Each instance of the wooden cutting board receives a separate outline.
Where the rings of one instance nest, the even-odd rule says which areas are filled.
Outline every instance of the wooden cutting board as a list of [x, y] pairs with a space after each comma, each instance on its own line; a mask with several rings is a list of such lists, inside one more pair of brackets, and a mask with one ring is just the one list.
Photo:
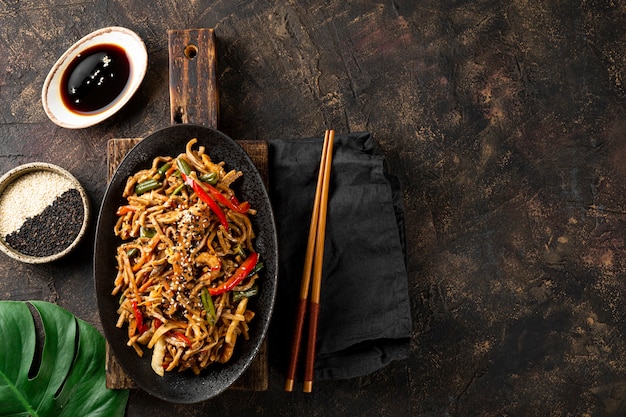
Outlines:
[[[173, 30], [168, 32], [169, 58], [169, 76], [171, 123], [194, 123], [216, 128], [218, 124], [219, 107], [216, 70], [216, 41], [213, 29], [195, 29], [193, 30]], [[268, 378], [267, 341], [264, 341], [257, 355], [248, 369], [231, 388], [238, 389], [262, 391], [268, 389]], [[125, 373], [115, 358], [107, 343], [106, 366], [106, 386], [110, 389], [118, 389], [137, 388], [136, 384]], [[130, 149], [142, 139], [133, 138], [108, 140], [107, 147], [108, 181], [110, 180], [119, 164]], [[264, 141], [238, 141], [255, 164], [265, 182], [268, 187], [268, 144]]]

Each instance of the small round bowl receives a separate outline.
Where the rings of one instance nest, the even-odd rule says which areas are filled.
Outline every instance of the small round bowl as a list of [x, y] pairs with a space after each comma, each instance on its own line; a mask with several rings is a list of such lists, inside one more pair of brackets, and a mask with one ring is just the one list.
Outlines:
[[[42, 90], [42, 101], [45, 112], [54, 123], [64, 128], [77, 129], [92, 126], [110, 117], [122, 108], [130, 99], [139, 87], [145, 75], [147, 68], [148, 54], [144, 43], [140, 37], [131, 30], [121, 27], [107, 27], [91, 33], [81, 39], [69, 48], [59, 59], [52, 68], [45, 80]], [[61, 90], [64, 75], [68, 68], [80, 54], [99, 45], [114, 45], [124, 50], [129, 63], [130, 70], [128, 80], [124, 88], [114, 100], [102, 108], [91, 112], [76, 112], [69, 108], [63, 102]]]
[[[78, 180], [64, 169], [52, 164], [39, 162], [25, 164], [17, 167], [4, 174], [0, 179], [0, 251], [12, 258], [19, 261], [32, 264], [48, 263], [60, 259], [75, 249], [85, 234], [90, 220], [90, 208], [89, 199], [84, 189]], [[7, 236], [16, 235], [25, 238], [38, 240], [40, 245], [44, 242], [49, 242], [50, 236], [58, 233], [68, 241], [63, 243], [55, 253], [47, 253], [41, 256], [23, 253], [11, 246], [7, 241]], [[41, 237], [29, 233], [26, 223], [34, 219], [43, 220], [54, 220], [51, 227], [44, 231], [45, 236]], [[79, 207], [63, 210], [68, 207], [60, 206], [60, 201], [67, 201], [58, 198], [64, 191], [77, 190], [80, 196], [80, 202], [74, 201]], [[81, 210], [83, 217], [80, 223], [71, 224], [80, 214]], [[51, 209], [52, 205], [56, 205], [55, 209]]]

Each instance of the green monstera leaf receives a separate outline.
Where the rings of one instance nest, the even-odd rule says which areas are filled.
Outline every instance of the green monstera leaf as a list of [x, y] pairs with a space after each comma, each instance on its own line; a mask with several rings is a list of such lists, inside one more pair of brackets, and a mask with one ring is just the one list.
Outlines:
[[79, 416], [124, 416], [129, 390], [108, 390], [105, 385], [105, 340], [95, 328], [58, 306], [42, 301], [29, 302], [36, 310], [41, 320], [44, 336], [43, 348], [38, 348], [35, 321], [26, 302], [0, 301], [0, 416], [31, 416], [35, 417], [62, 416], [72, 417]]

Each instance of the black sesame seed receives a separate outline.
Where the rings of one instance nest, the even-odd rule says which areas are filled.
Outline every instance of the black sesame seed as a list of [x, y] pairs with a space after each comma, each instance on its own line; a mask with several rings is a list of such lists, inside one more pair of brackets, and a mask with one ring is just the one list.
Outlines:
[[79, 234], [84, 218], [84, 213], [81, 195], [77, 189], [70, 189], [56, 199], [39, 214], [29, 218], [24, 222], [20, 229], [6, 236], [5, 241], [14, 249], [26, 255], [41, 257], [53, 255], [61, 252], [69, 246]]

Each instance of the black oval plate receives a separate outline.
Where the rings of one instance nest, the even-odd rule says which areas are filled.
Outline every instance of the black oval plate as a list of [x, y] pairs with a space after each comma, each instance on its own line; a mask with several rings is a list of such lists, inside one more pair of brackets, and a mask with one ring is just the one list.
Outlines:
[[[142, 389], [154, 396], [170, 402], [183, 403], [194, 403], [206, 400], [221, 393], [236, 381], [248, 367], [256, 355], [267, 332], [276, 297], [278, 256], [276, 228], [268, 194], [258, 170], [240, 145], [219, 131], [198, 125], [182, 124], [168, 127], [151, 134], [136, 145], [121, 162], [106, 190], [98, 218], [95, 241], [94, 264], [94, 276], [99, 313], [105, 335], [117, 360], [128, 375]], [[193, 138], [199, 139], [197, 145], [203, 145], [213, 161], [225, 161], [227, 170], [236, 168], [245, 174], [234, 183], [233, 187], [241, 201], [247, 201], [258, 211], [251, 219], [256, 235], [255, 246], [265, 266], [259, 284], [259, 295], [250, 300], [249, 308], [257, 314], [250, 324], [250, 340], [239, 338], [232, 359], [226, 364], [213, 364], [197, 376], [191, 372], [169, 372], [163, 377], [156, 375], [150, 365], [151, 351], [144, 349], [145, 355], [141, 359], [132, 348], [127, 346], [127, 330], [125, 325], [122, 329], [116, 327], [118, 303], [118, 297], [111, 295], [116, 274], [115, 248], [122, 242], [112, 233], [117, 217], [115, 213], [119, 205], [123, 204], [122, 192], [128, 177], [141, 169], [149, 168], [154, 156], [175, 156], [184, 152], [186, 143]]]

